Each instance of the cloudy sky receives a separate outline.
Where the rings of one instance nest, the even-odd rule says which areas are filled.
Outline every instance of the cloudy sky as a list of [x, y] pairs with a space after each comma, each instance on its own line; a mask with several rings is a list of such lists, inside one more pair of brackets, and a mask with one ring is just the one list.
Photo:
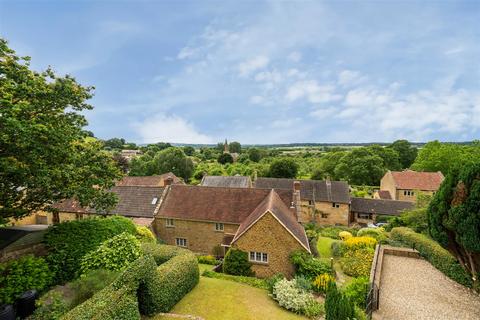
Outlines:
[[244, 143], [345, 142], [391, 141], [400, 138], [418, 141], [434, 140], [460, 141], [480, 138], [480, 1], [474, 1], [314, 1], [39, 1], [0, 1], [0, 33], [20, 55], [31, 55], [33, 68], [40, 70], [50, 65], [60, 74], [72, 73], [83, 85], [95, 85], [94, 110], [86, 113], [90, 129], [100, 138], [122, 137], [140, 143], [164, 141], [184, 143], [214, 143], [226, 138]]

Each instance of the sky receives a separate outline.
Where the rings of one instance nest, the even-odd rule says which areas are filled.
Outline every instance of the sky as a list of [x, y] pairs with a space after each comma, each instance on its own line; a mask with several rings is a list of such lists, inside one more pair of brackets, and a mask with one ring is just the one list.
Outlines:
[[32, 68], [40, 71], [50, 66], [60, 75], [71, 74], [82, 84], [95, 87], [95, 97], [89, 101], [95, 108], [85, 113], [91, 131], [100, 138], [122, 137], [131, 142], [216, 143], [226, 138], [248, 144], [311, 142], [388, 142], [403, 138], [413, 141], [466, 141], [480, 138], [480, 1], [184, 1], [44, 1], [0, 0], [0, 34], [18, 54], [32, 56]]

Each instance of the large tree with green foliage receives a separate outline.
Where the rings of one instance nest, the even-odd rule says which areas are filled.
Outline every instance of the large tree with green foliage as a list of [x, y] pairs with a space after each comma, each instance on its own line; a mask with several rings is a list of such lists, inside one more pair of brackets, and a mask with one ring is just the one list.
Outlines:
[[401, 165], [400, 160], [399, 153], [394, 149], [390, 148], [386, 148], [379, 145], [372, 145], [367, 147], [368, 150], [382, 158], [384, 167], [389, 170], [396, 171], [402, 169], [402, 163]]
[[414, 161], [417, 156], [418, 151], [416, 147], [412, 145], [409, 141], [405, 140], [397, 140], [387, 147], [389, 148], [396, 151], [397, 152], [399, 156], [399, 160], [402, 167], [403, 168], [409, 168]]
[[280, 178], [296, 178], [297, 173], [299, 168], [298, 164], [292, 159], [288, 158], [280, 158], [282, 159], [277, 159], [275, 160], [270, 164], [269, 173], [268, 175], [271, 177]]
[[318, 162], [315, 167], [311, 176], [311, 179], [318, 180], [328, 179], [335, 180], [338, 178], [335, 175], [335, 169], [341, 158], [347, 153], [344, 151], [336, 151], [334, 152], [328, 152], [324, 155], [322, 157]]
[[66, 198], [76, 198], [82, 206], [89, 206], [101, 210], [106, 210], [114, 206], [116, 199], [114, 195], [108, 192], [120, 174], [109, 154], [102, 150], [102, 143], [86, 134], [83, 128], [87, 123], [81, 112], [93, 108], [85, 101], [91, 98], [93, 88], [81, 86], [72, 76], [59, 77], [50, 69], [40, 73], [30, 70], [29, 57], [19, 57], [8, 46], [5, 40], [0, 40], [0, 220], [11, 217], [20, 218], [38, 210], [55, 211], [51, 204]]
[[338, 164], [335, 168], [335, 176], [339, 179], [346, 180], [355, 185], [370, 185], [372, 186], [379, 185], [380, 180], [386, 171], [384, 164], [384, 160], [379, 156], [371, 151], [367, 148], [358, 148], [344, 155], [340, 160]]
[[241, 153], [242, 150], [240, 142], [234, 141], [229, 144], [229, 152], [234, 153]]
[[475, 286], [480, 290], [480, 284], [479, 280], [480, 272], [480, 163], [465, 166], [461, 169], [456, 168], [451, 170], [435, 195], [428, 209], [429, 230], [432, 237], [456, 256], [460, 263], [471, 275]]

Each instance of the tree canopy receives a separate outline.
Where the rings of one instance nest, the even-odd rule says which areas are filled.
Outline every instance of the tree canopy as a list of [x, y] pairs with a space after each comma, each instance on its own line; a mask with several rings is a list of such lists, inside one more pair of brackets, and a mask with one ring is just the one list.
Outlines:
[[241, 144], [239, 142], [235, 141], [234, 141], [229, 144], [229, 152], [234, 153], [241, 153], [242, 151]]
[[299, 168], [298, 164], [292, 159], [288, 158], [284, 158], [280, 159], [277, 159], [273, 161], [270, 165], [269, 171], [269, 175], [270, 177], [281, 178], [296, 178], [297, 173]]
[[376, 154], [367, 148], [358, 148], [344, 155], [339, 161], [335, 168], [335, 177], [342, 180], [347, 180], [350, 184], [357, 185], [372, 185], [370, 186], [378, 185], [380, 180], [386, 171], [383, 158]]
[[107, 210], [114, 206], [116, 199], [114, 195], [108, 191], [120, 175], [111, 156], [102, 150], [103, 146], [101, 142], [91, 137], [82, 128], [88, 123], [80, 112], [93, 109], [86, 101], [93, 96], [93, 88], [81, 86], [72, 76], [58, 77], [50, 68], [43, 72], [31, 71], [28, 57], [19, 57], [8, 46], [6, 40], [0, 39], [0, 211], [0, 219], [12, 217], [19, 218], [38, 210], [56, 211], [51, 204], [66, 198], [76, 198], [82, 206], [88, 206], [101, 210]]
[[401, 168], [406, 169], [404, 168], [409, 168], [415, 160], [417, 156], [418, 151], [416, 147], [412, 146], [410, 142], [406, 140], [396, 140], [389, 146], [387, 147], [389, 148], [396, 151], [398, 153], [399, 157], [399, 161], [401, 165]]
[[221, 153], [217, 160], [219, 164], [233, 163], [234, 161], [233, 156], [228, 153]]

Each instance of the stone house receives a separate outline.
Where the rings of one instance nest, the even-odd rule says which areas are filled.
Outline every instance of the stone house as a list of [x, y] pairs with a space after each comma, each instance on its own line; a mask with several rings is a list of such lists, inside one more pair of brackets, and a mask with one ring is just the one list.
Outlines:
[[168, 172], [160, 175], [146, 176], [125, 176], [120, 180], [116, 182], [116, 186], [129, 186], [150, 187], [164, 187], [171, 184], [184, 184], [184, 182], [174, 174], [172, 172]]
[[380, 190], [385, 191], [389, 193], [392, 200], [401, 200], [413, 202], [416, 202], [418, 194], [434, 195], [445, 178], [441, 172], [418, 172], [410, 170], [406, 170], [404, 171], [389, 171], [382, 177], [380, 185]]
[[408, 201], [404, 201], [381, 199], [377, 199], [363, 198], [351, 197], [351, 214], [353, 223], [357, 223], [361, 225], [367, 225], [370, 223], [375, 223], [378, 216], [381, 215], [394, 216], [398, 216], [406, 210], [410, 210], [415, 207], [414, 203]]
[[242, 176], [238, 175], [234, 176], [209, 176], [205, 175], [202, 179], [200, 183], [201, 186], [214, 187], [219, 187], [242, 188], [252, 188], [252, 183], [250, 176]]
[[293, 188], [299, 191], [300, 195], [300, 206], [299, 221], [303, 223], [313, 222], [323, 225], [348, 225], [350, 221], [350, 196], [348, 183], [343, 181], [315, 180], [300, 180], [280, 178], [264, 178], [260, 177], [255, 180], [254, 187], [263, 189], [288, 190]]
[[280, 272], [291, 276], [293, 268], [288, 259], [288, 255], [293, 251], [299, 249], [310, 251], [304, 229], [297, 220], [297, 214], [294, 202], [295, 194], [294, 190], [275, 190], [247, 188], [231, 188], [196, 186], [172, 185], [167, 190], [164, 198], [161, 203], [153, 225], [156, 235], [169, 244], [184, 247], [198, 253], [223, 255], [231, 245], [247, 252], [257, 276], [264, 277]]

